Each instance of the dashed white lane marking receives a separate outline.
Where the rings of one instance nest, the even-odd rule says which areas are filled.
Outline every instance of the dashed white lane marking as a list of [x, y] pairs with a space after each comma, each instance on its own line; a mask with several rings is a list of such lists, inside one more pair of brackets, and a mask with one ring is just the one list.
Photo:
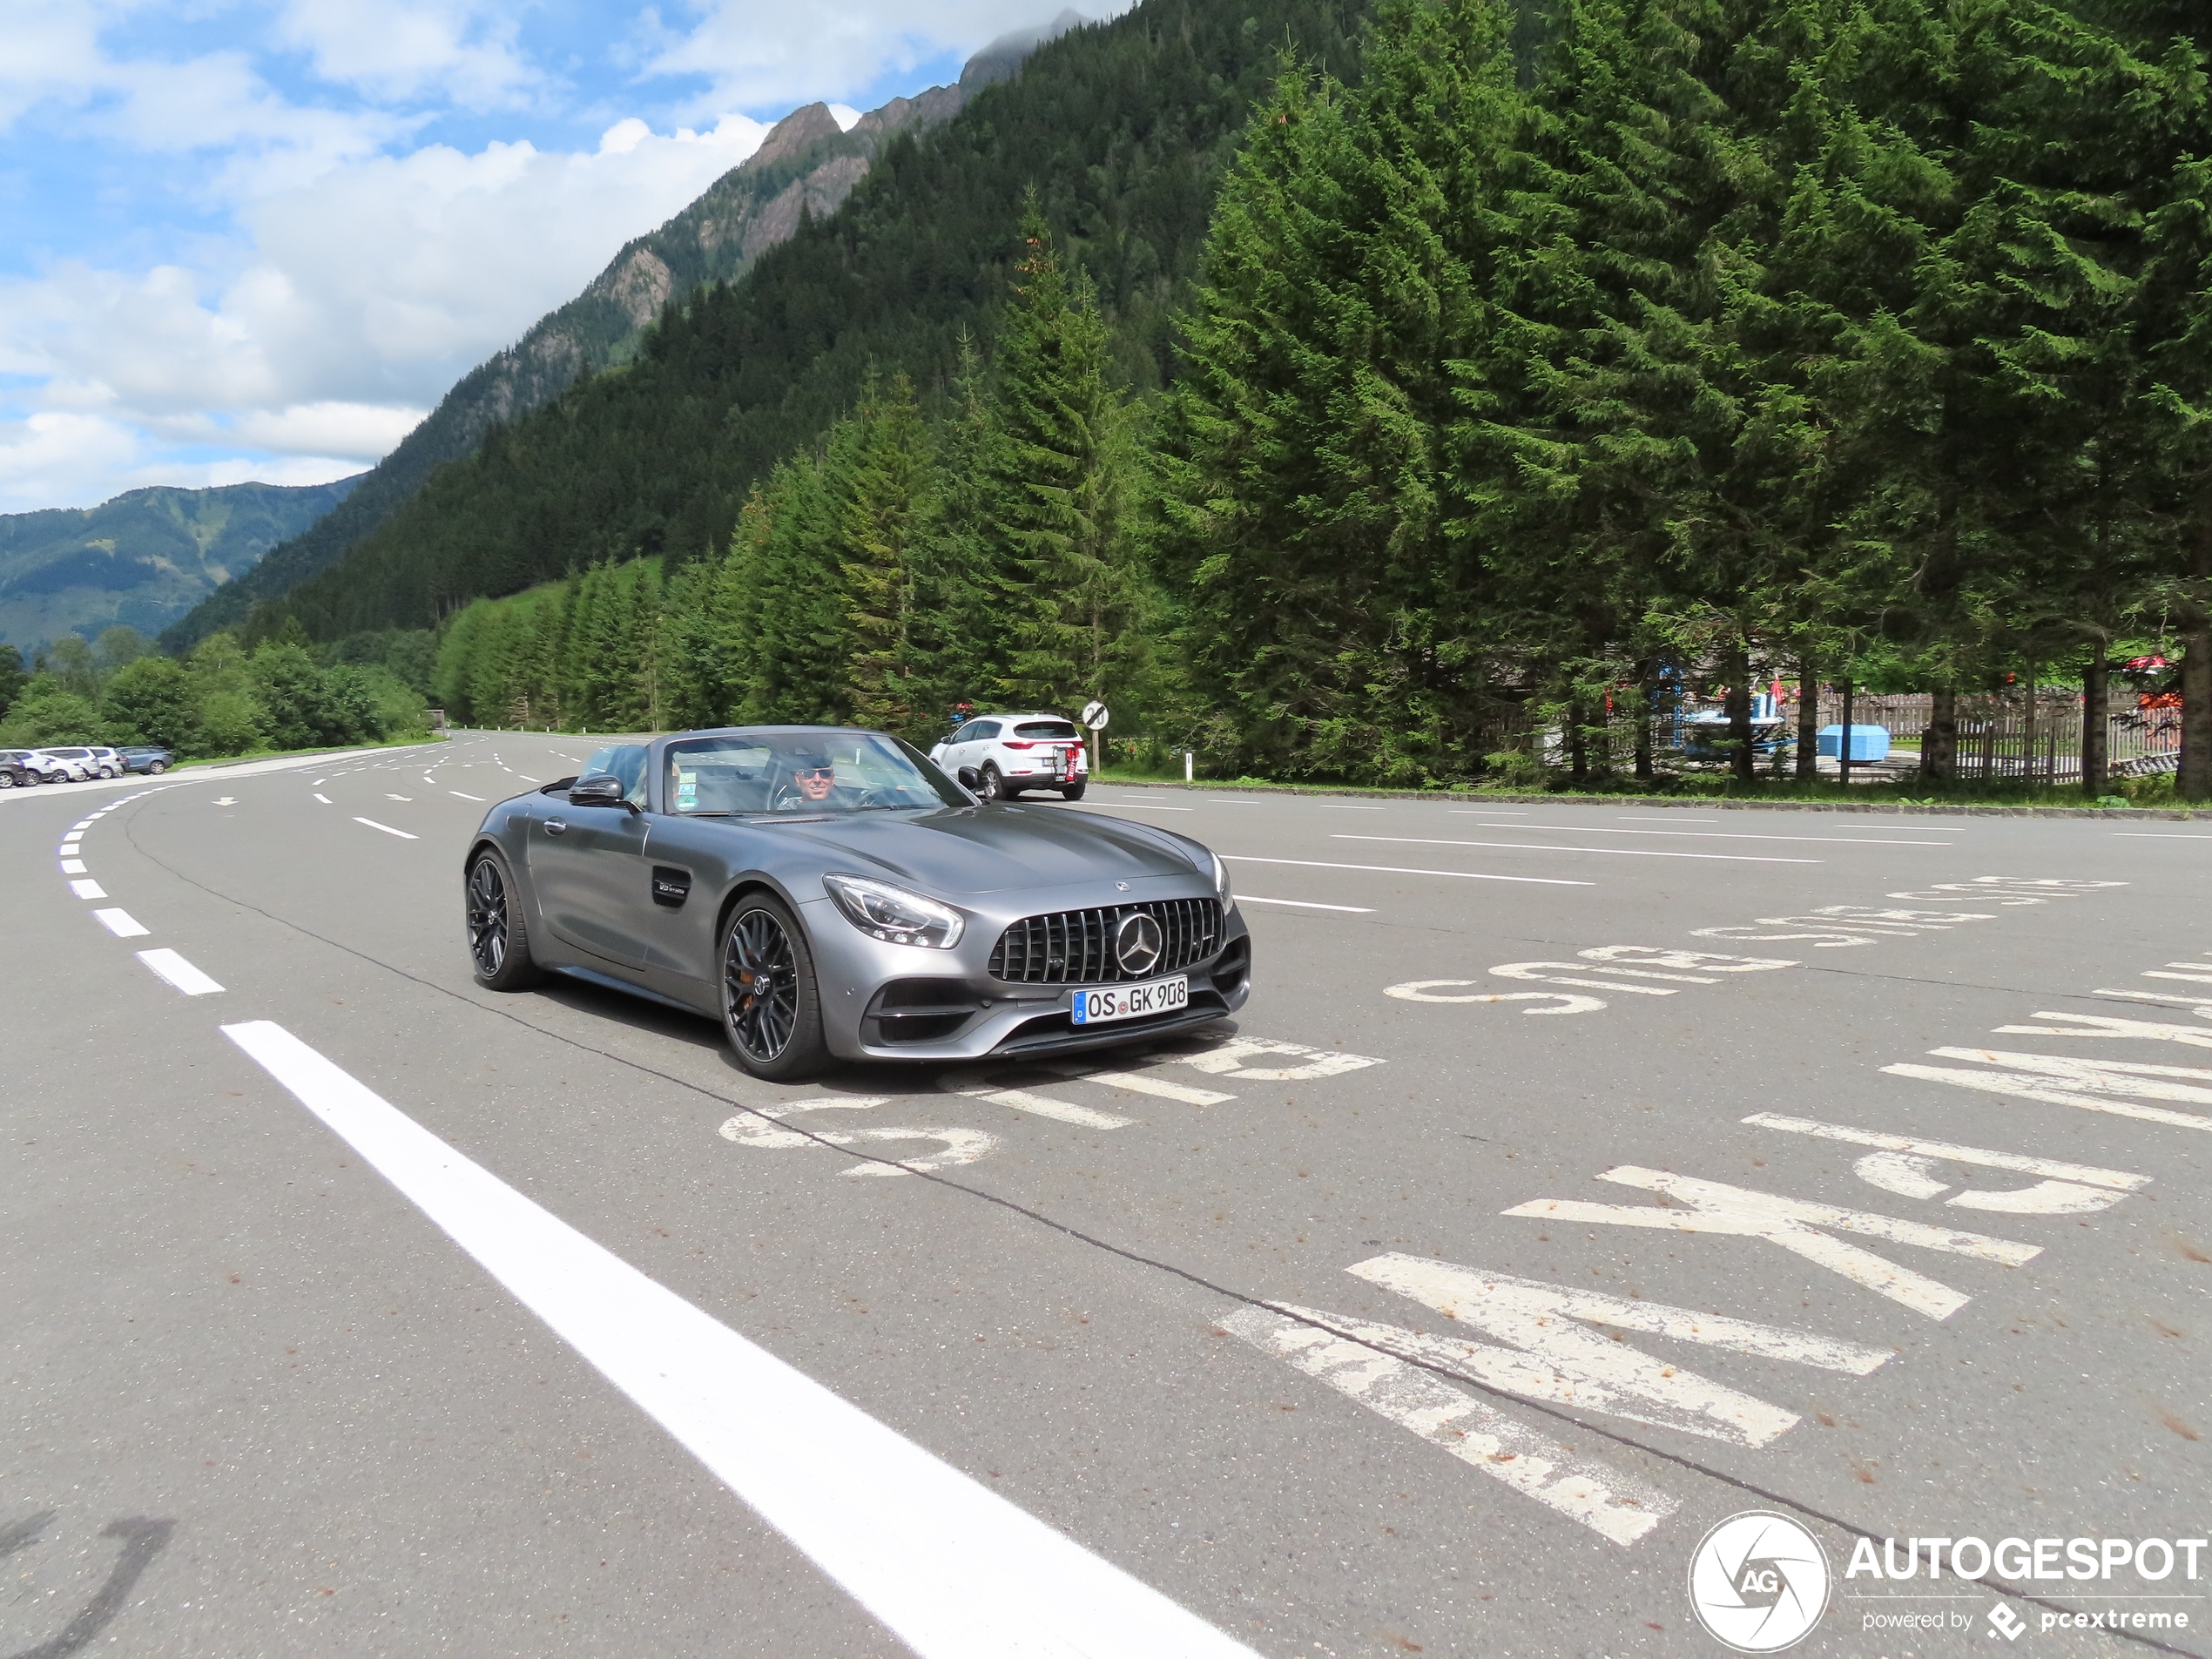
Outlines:
[[312, 781], [311, 787], [320, 787], [327, 782], [327, 779], [319, 779]]
[[[1551, 825], [1522, 826], [1480, 824], [1477, 827], [1501, 827], [1531, 831], [1704, 839], [1720, 839], [1906, 846], [1952, 846], [1954, 842], [1882, 840], [1860, 837], [1775, 834], [1750, 833], [1677, 830], [1631, 830], [1595, 826]], [[1486, 819], [1497, 815], [1474, 813], [1466, 809], [1451, 809], [1455, 815], [1474, 815]]]
[[1233, 1095], [1202, 1089], [1143, 1074], [1087, 1069], [1076, 1064], [1047, 1068], [1070, 1078], [1202, 1107], [1226, 1103], [1236, 1098]]
[[81, 875], [86, 873], [87, 865], [80, 859], [64, 859], [59, 865], [62, 873], [68, 875]]
[[1332, 803], [1315, 803], [1319, 810], [1342, 810], [1379, 811], [1386, 809], [1379, 805]]
[[145, 936], [151, 931], [120, 907], [93, 911], [92, 914], [117, 937]]
[[71, 826], [71, 833], [80, 834], [90, 826], [91, 820], [89, 819], [80, 821]]
[[2127, 839], [2202, 839], [2212, 840], [2212, 836], [2201, 833], [2182, 833], [2113, 832], [2116, 837]]
[[1135, 1120], [1019, 1089], [973, 1086], [974, 1073], [955, 1073], [939, 1079], [941, 1088], [1027, 1114], [1085, 1128], [1109, 1130], [1130, 1126]]
[[1494, 874], [1458, 871], [1448, 872], [1437, 870], [1258, 857], [1251, 855], [1221, 854], [1224, 860], [1318, 868], [1547, 885], [1595, 886], [1593, 882], [1575, 880]]
[[1818, 864], [1824, 860], [1776, 855], [1749, 855], [1604, 847], [1554, 846], [1544, 844], [1498, 843], [1427, 838], [1373, 836], [1339, 833], [1331, 838], [1394, 844], [1424, 845], [1521, 851], [1536, 851], [1594, 855], [1655, 857], [1723, 861], [1748, 861], [1797, 864]]
[[1103, 800], [1095, 805], [1110, 807], [1116, 810], [1139, 810], [1176, 812], [1191, 812], [1195, 808], [1116, 800]]
[[475, 797], [456, 790], [450, 790], [449, 793], [459, 798], [474, 802], [481, 803], [483, 798]]
[[315, 792], [313, 798], [322, 804], [334, 804], [329, 798], [319, 792]]
[[411, 802], [411, 798], [388, 792], [388, 799], [402, 802]]
[[420, 839], [416, 835], [358, 816], [353, 820], [367, 826], [401, 839]]
[[1351, 906], [1259, 897], [1249, 894], [1238, 894], [1238, 903], [1251, 903], [1317, 909], [1354, 914], [1373, 914], [1372, 907]]
[[223, 992], [224, 988], [172, 949], [161, 948], [136, 953], [138, 959], [158, 976], [186, 995], [196, 996]]
[[[1246, 1307], [1224, 1318], [1222, 1327], [1452, 1453], [1480, 1472], [1585, 1525], [1618, 1545], [1631, 1545], [1679, 1508], [1679, 1500], [1606, 1463], [1576, 1451], [1413, 1365], [1304, 1321], [1264, 1308]], [[1367, 1335], [1367, 1322], [1316, 1313], [1332, 1326]]]
[[981, 1655], [1078, 1655], [1098, 1659], [1253, 1659], [1249, 1649], [1015, 1506], [669, 1291], [462, 1156], [277, 1024], [260, 1022], [223, 1027], [226, 1035], [367, 1161], [491, 1275], [894, 1635], [925, 1659], [964, 1659]]
[[75, 897], [84, 900], [103, 899], [108, 896], [96, 880], [88, 878], [71, 880], [70, 886]]
[[516, 773], [516, 775], [523, 780], [536, 783], [541, 782], [542, 780], [526, 774]]

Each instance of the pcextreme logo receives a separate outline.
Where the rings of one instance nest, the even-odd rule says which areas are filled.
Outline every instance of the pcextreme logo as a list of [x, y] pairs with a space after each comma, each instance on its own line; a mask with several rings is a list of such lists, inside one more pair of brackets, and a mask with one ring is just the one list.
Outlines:
[[1801, 1523], [1777, 1513], [1753, 1511], [1731, 1516], [1709, 1531], [1692, 1556], [1689, 1576], [1689, 1602], [1701, 1625], [1714, 1639], [1739, 1652], [1765, 1654], [1787, 1649], [1808, 1634], [1827, 1608], [1831, 1584], [1830, 1567], [1818, 1541]]

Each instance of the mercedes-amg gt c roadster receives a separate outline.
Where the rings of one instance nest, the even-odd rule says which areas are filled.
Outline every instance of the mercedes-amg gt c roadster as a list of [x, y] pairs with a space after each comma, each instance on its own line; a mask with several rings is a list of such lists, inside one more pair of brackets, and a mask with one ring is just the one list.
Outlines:
[[1249, 993], [1251, 946], [1223, 862], [1201, 844], [1169, 832], [1057, 806], [984, 802], [898, 738], [854, 728], [764, 727], [691, 732], [600, 751], [580, 774], [491, 807], [471, 843], [465, 864], [467, 938], [480, 985], [520, 990], [554, 970], [644, 995], [720, 1020], [739, 1064], [762, 1079], [795, 1082], [841, 1060], [951, 1061], [1100, 1047], [1204, 1024], [1241, 1008]]

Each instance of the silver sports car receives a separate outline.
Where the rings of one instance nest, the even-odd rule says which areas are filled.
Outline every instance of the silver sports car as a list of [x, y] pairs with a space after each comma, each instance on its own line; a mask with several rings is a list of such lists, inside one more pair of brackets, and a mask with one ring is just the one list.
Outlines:
[[1097, 1047], [1204, 1024], [1241, 1007], [1250, 990], [1251, 943], [1222, 861], [1197, 842], [1162, 830], [1051, 806], [984, 803], [901, 740], [876, 732], [817, 726], [702, 730], [599, 751], [581, 773], [490, 808], [465, 860], [467, 936], [480, 985], [519, 990], [554, 970], [644, 995], [720, 1020], [740, 1065], [765, 1080], [797, 1081], [839, 1059], [960, 1060]]

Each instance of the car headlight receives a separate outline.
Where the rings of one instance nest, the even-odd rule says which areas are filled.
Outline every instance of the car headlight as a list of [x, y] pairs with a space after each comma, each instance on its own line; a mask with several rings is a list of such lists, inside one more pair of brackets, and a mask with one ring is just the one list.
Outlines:
[[853, 874], [832, 873], [821, 877], [826, 892], [851, 923], [875, 940], [935, 949], [950, 949], [959, 942], [966, 922], [960, 911], [921, 894], [874, 880]]
[[1214, 879], [1224, 916], [1235, 910], [1235, 903], [1229, 872], [1218, 854], [1209, 854], [1212, 859]]

